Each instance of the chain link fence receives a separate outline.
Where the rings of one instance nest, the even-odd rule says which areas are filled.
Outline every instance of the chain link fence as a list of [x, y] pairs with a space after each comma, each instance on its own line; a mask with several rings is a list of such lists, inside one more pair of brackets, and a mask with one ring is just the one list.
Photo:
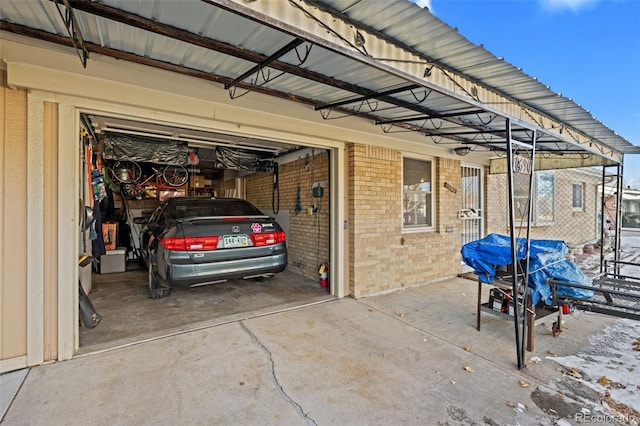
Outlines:
[[[514, 173], [514, 193], [513, 202], [515, 213], [515, 236], [524, 239], [527, 235], [527, 224], [529, 224], [529, 237], [533, 239], [548, 239], [565, 241], [569, 249], [569, 258], [576, 263], [587, 273], [599, 273], [601, 247], [607, 258], [613, 258], [617, 212], [616, 198], [617, 176], [609, 174], [605, 176], [604, 197], [603, 202], [603, 173], [601, 167], [584, 167], [582, 168], [542, 170], [531, 173]], [[493, 220], [488, 220], [488, 233], [494, 232], [510, 235], [509, 214], [508, 179], [506, 174], [498, 174], [489, 176], [487, 201]], [[601, 238], [602, 220], [604, 220], [604, 238]], [[529, 188], [531, 184], [532, 189], [530, 198]]]

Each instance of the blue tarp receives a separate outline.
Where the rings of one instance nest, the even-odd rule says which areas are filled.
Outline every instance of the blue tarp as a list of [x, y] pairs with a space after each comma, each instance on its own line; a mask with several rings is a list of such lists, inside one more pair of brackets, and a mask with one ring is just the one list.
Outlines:
[[[592, 286], [590, 279], [573, 263], [566, 258], [568, 249], [565, 243], [559, 240], [542, 240], [530, 239], [529, 269], [529, 280], [528, 285], [531, 289], [532, 302], [535, 306], [541, 299], [547, 304], [551, 304], [551, 288], [546, 282], [547, 278], [587, 286]], [[510, 265], [512, 260], [511, 243], [510, 237], [497, 234], [491, 234], [486, 237], [466, 244], [461, 249], [463, 261], [472, 268], [481, 281], [485, 283], [490, 283], [495, 279], [497, 268]], [[577, 299], [590, 299], [594, 291], [563, 286], [558, 286], [558, 294]], [[517, 249], [517, 259], [523, 261], [526, 257], [526, 240], [519, 237], [516, 241]]]

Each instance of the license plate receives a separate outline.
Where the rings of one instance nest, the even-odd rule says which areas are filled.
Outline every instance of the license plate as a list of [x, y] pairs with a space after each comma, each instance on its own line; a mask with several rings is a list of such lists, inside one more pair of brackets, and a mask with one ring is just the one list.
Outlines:
[[241, 234], [243, 235], [227, 235], [223, 236], [223, 244], [224, 248], [246, 247], [249, 245], [249, 241], [247, 235]]

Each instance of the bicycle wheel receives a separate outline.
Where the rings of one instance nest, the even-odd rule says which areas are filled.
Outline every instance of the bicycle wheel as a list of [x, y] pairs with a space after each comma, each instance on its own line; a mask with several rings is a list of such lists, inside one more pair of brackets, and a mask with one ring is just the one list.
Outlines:
[[113, 165], [112, 169], [114, 178], [121, 183], [129, 184], [138, 182], [142, 176], [142, 172], [140, 166], [136, 162], [127, 160], [119, 160]]
[[187, 183], [188, 177], [188, 170], [184, 167], [180, 165], [170, 165], [165, 167], [162, 173], [162, 177], [165, 182], [170, 186], [174, 187], [178, 187], [182, 186]]

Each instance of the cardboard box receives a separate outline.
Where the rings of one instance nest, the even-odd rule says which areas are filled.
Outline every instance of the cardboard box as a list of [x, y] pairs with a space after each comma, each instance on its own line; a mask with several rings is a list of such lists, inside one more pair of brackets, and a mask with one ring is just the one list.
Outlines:
[[[514, 302], [511, 296], [511, 290], [503, 290], [495, 288], [490, 290], [490, 294], [489, 298], [488, 307], [493, 310], [499, 312], [507, 314], [513, 317], [514, 313]], [[520, 314], [522, 314], [522, 297], [518, 297], [519, 306], [521, 309]]]
[[102, 231], [105, 248], [108, 252], [110, 250], [114, 250], [117, 248], [118, 224], [117, 222], [106, 222], [102, 224]]
[[116, 273], [121, 272], [125, 272], [126, 268], [126, 248], [119, 248], [115, 250], [108, 250], [106, 255], [100, 256], [99, 270], [101, 274]]
[[205, 187], [205, 177], [203, 176], [197, 176], [193, 175], [191, 176], [190, 177], [190, 187], [195, 188], [201, 188]]
[[[518, 302], [517, 307], [518, 305], [519, 315], [522, 317], [524, 315], [524, 311], [523, 298], [519, 296], [518, 298]], [[510, 316], [514, 316], [515, 305], [513, 299], [511, 299], [509, 303], [508, 312]]]
[[181, 189], [182, 190], [167, 190], [159, 191], [158, 197], [161, 202], [164, 201], [169, 198], [174, 197], [182, 197], [186, 196], [186, 191]]
[[503, 300], [503, 296], [501, 292], [499, 290], [495, 289], [491, 289], [490, 292], [488, 307], [496, 311], [500, 312], [502, 309]]

